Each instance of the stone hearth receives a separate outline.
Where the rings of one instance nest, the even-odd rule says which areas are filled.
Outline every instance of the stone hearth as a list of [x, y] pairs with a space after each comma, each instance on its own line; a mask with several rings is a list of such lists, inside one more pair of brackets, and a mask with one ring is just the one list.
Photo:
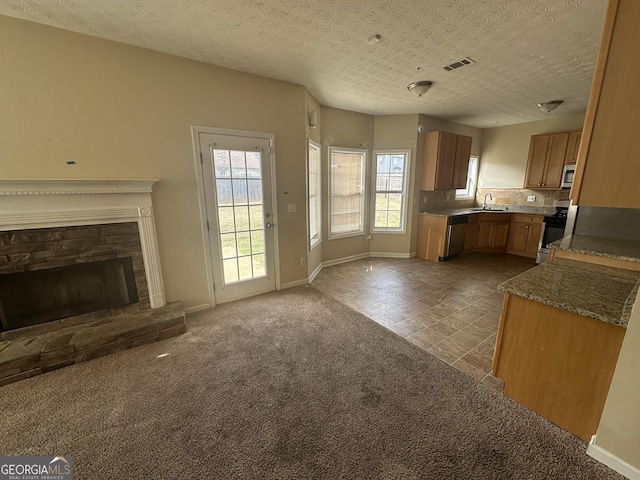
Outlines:
[[64, 327], [51, 331], [45, 331], [25, 337], [14, 338], [10, 340], [0, 341], [0, 386], [8, 384], [60, 368], [131, 348], [176, 336], [186, 332], [186, 317], [179, 301], [156, 309], [147, 309], [132, 313], [106, 317], [102, 319]]

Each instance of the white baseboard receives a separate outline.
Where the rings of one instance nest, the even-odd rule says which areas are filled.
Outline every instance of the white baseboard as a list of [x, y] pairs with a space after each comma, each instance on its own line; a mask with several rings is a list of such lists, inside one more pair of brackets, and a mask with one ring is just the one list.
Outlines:
[[210, 304], [201, 304], [203, 305], [199, 305], [185, 308], [184, 310], [187, 315], [192, 314], [212, 308]]
[[371, 252], [369, 257], [380, 258], [411, 258], [412, 255], [410, 253], [406, 253], [384, 252]]
[[291, 288], [304, 285], [308, 285], [310, 280], [306, 279], [302, 279], [297, 281], [285, 283], [280, 285], [280, 290], [282, 290]]
[[629, 464], [619, 458], [596, 444], [596, 435], [593, 435], [586, 451], [588, 455], [631, 480], [640, 480], [640, 469]]
[[324, 264], [320, 263], [317, 268], [313, 271], [309, 277], [309, 283], [311, 284], [318, 274], [319, 274], [323, 267], [323, 265]]
[[362, 259], [368, 258], [372, 255], [368, 252], [360, 254], [349, 256], [323, 262], [322, 266], [325, 267], [336, 265]]

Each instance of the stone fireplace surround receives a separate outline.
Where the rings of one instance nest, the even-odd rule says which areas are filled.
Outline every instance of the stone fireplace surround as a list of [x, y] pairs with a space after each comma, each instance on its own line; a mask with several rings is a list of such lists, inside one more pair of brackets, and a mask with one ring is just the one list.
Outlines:
[[[166, 305], [159, 258], [151, 198], [151, 189], [156, 180], [79, 180], [13, 179], [0, 181], [0, 240], [0, 274], [15, 271], [33, 261], [30, 268], [36, 268], [47, 260], [33, 259], [33, 255], [21, 255], [15, 241], [17, 236], [28, 240], [34, 231], [51, 233], [58, 258], [47, 258], [51, 266], [67, 262], [82, 262], [82, 248], [77, 248], [81, 240], [77, 238], [65, 244], [65, 232], [72, 232], [69, 237], [88, 235], [93, 237], [96, 230], [112, 233], [110, 240], [117, 241], [117, 232], [123, 232], [129, 241], [121, 247], [113, 246], [106, 256], [118, 256], [119, 252], [132, 257], [137, 274], [136, 283], [140, 299], [131, 313], [126, 313], [126, 309], [89, 314], [2, 333], [0, 340], [0, 386], [64, 366], [180, 334], [186, 331], [185, 314], [178, 302]], [[131, 234], [136, 230], [139, 237], [139, 252], [132, 251]], [[99, 249], [89, 245], [86, 250], [97, 250], [96, 260], [101, 260]], [[59, 255], [65, 246], [70, 248], [69, 255]]]

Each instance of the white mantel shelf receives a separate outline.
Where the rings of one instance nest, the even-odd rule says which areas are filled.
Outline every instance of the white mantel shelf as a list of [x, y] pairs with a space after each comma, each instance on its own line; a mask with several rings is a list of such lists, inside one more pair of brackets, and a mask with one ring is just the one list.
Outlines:
[[86, 194], [107, 194], [130, 193], [151, 193], [152, 187], [158, 180], [154, 179], [0, 179], [0, 195], [43, 195]]
[[137, 222], [139, 231], [151, 306], [158, 309], [166, 304], [151, 197], [152, 187], [159, 180], [151, 179], [0, 179], [0, 196], [4, 197], [0, 202], [0, 231], [59, 227], [111, 223]]

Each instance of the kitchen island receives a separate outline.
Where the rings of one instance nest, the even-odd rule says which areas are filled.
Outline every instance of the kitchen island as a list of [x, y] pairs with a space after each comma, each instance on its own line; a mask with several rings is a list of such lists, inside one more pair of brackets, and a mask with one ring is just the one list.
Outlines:
[[499, 285], [505, 295], [493, 360], [493, 375], [503, 381], [505, 394], [586, 441], [596, 432], [613, 373], [640, 282], [640, 249], [636, 243], [609, 239], [569, 237], [554, 243], [554, 259]]

